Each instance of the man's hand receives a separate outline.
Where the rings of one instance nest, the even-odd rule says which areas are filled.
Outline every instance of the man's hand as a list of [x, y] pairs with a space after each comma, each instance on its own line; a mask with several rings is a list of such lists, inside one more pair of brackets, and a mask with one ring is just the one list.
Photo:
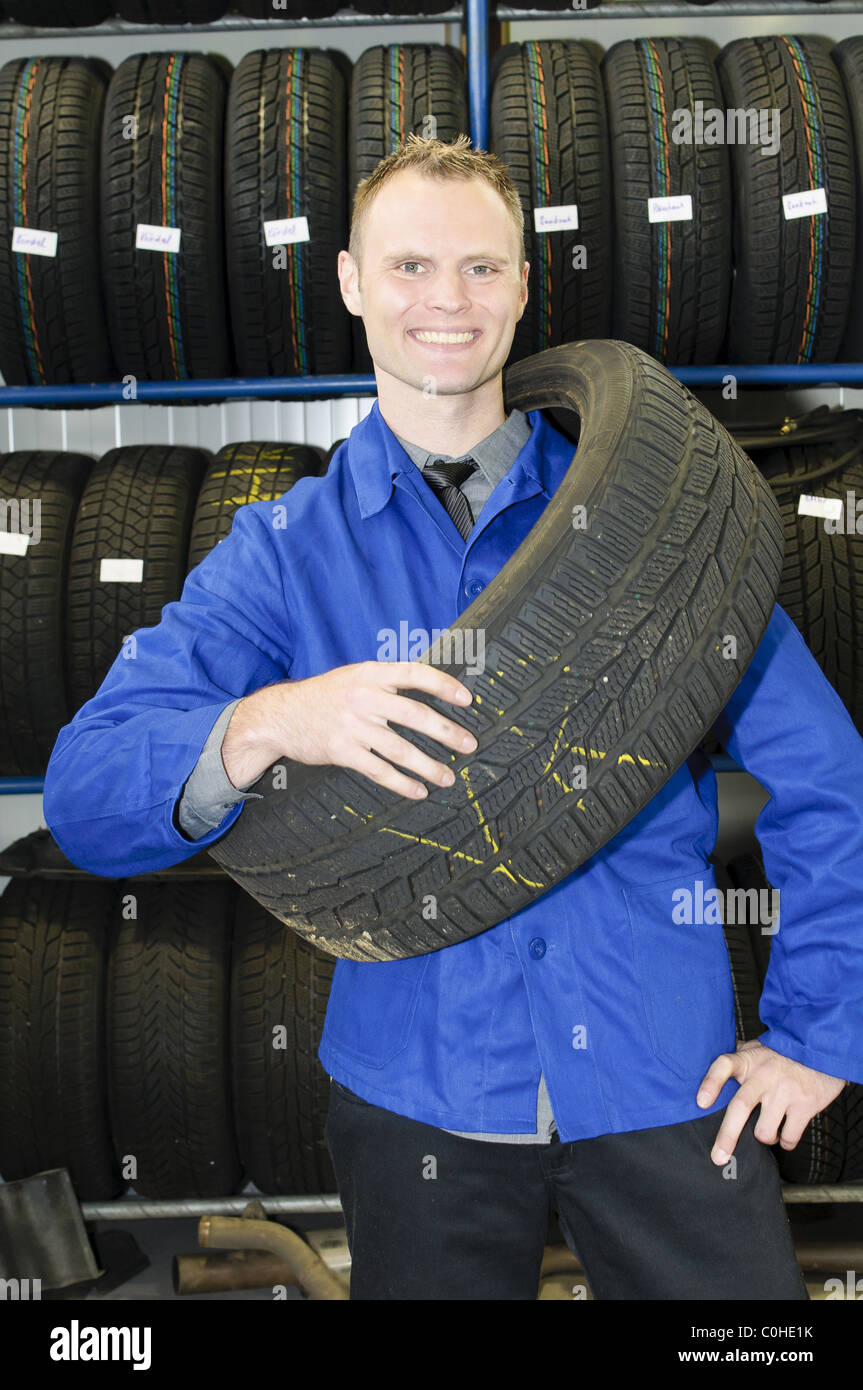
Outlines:
[[[241, 699], [232, 713], [222, 744], [222, 760], [228, 778], [236, 788], [248, 785], [282, 756], [310, 765], [333, 765], [353, 769], [400, 796], [416, 799], [429, 795], [421, 777], [442, 788], [454, 784], [452, 767], [427, 755], [390, 727], [390, 721], [425, 734], [459, 755], [474, 752], [478, 741], [465, 727], [420, 701], [398, 693], [401, 689], [423, 691], [462, 709], [472, 701], [472, 692], [455, 677], [429, 663], [369, 660], [337, 667], [318, 676], [278, 682]], [[412, 777], [398, 770], [405, 767]]]
[[[754, 1129], [755, 1137], [765, 1144], [779, 1143], [785, 1149], [794, 1149], [811, 1118], [827, 1107], [840, 1093], [846, 1084], [845, 1080], [828, 1075], [785, 1057], [756, 1040], [738, 1044], [735, 1054], [724, 1053], [715, 1059], [705, 1076], [697, 1093], [697, 1103], [703, 1107], [711, 1105], [729, 1078], [736, 1077], [742, 1084], [727, 1106], [710, 1157], [720, 1167], [727, 1162], [754, 1107], [760, 1103], [761, 1111]], [[778, 1132], [784, 1117], [785, 1122], [780, 1136]]]

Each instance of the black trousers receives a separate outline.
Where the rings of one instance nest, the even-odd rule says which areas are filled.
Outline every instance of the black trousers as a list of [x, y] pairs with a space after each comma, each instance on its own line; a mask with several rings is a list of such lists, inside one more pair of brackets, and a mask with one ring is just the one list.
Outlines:
[[325, 1136], [338, 1183], [352, 1259], [351, 1300], [536, 1300], [550, 1211], [554, 1211], [568, 1247], [579, 1257], [594, 1299], [809, 1300], [796, 1259], [774, 1155], [752, 1134], [758, 1111], [752, 1113], [735, 1148], [736, 1176], [728, 1176], [709, 1159], [723, 1111], [674, 1125], [561, 1143], [518, 1145], [465, 1139], [368, 1103], [333, 1080]]

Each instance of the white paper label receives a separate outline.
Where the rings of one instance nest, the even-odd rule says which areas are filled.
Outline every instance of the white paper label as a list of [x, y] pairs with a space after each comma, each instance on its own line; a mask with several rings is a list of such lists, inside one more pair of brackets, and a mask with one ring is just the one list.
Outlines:
[[536, 233], [560, 230], [578, 230], [578, 205], [559, 205], [533, 209], [534, 217], [534, 229]]
[[32, 536], [23, 533], [0, 531], [0, 554], [17, 555], [24, 555], [27, 551]]
[[143, 559], [103, 558], [100, 563], [99, 582], [124, 582], [141, 583], [143, 578]]
[[310, 240], [307, 216], [295, 217], [263, 222], [266, 243], [269, 246]]
[[652, 197], [648, 198], [648, 210], [649, 222], [653, 223], [668, 221], [692, 220], [692, 200], [691, 195], [676, 195], [672, 196]]
[[137, 224], [136, 233], [136, 248], [165, 252], [178, 253], [180, 248], [181, 228], [143, 224]]
[[12, 251], [55, 257], [57, 253], [58, 234], [55, 232], [15, 226], [13, 227], [12, 246]]
[[824, 214], [827, 210], [826, 192], [823, 187], [784, 195], [782, 199], [784, 215], [786, 220], [803, 216]]
[[798, 503], [798, 515], [803, 515], [840, 520], [843, 513], [843, 503], [841, 498], [828, 498], [805, 494], [801, 494]]

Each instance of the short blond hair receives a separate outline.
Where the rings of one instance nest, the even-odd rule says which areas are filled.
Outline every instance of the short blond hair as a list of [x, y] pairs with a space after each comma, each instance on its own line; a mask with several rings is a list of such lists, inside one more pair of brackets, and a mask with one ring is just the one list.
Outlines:
[[517, 229], [519, 245], [519, 276], [525, 264], [524, 217], [520, 196], [507, 167], [495, 154], [474, 148], [468, 135], [462, 133], [450, 144], [433, 137], [421, 137], [412, 132], [398, 147], [378, 163], [372, 173], [358, 183], [354, 194], [348, 252], [359, 267], [360, 257], [360, 233], [368, 208], [384, 184], [394, 175], [404, 170], [414, 170], [426, 176], [442, 180], [479, 178], [488, 184], [503, 200]]

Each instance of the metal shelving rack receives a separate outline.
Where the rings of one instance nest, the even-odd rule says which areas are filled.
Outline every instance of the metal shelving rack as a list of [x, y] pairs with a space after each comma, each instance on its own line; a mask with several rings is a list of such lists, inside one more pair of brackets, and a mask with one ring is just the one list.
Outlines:
[[[582, 16], [594, 20], [668, 18], [695, 19], [700, 9], [684, 0], [607, 0], [597, 9], [537, 10], [494, 6], [493, 0], [465, 0], [464, 6], [433, 15], [362, 15], [347, 9], [322, 19], [258, 20], [229, 16], [207, 25], [137, 25], [116, 19], [92, 28], [38, 29], [0, 21], [0, 40], [97, 37], [134, 35], [146, 43], [147, 34], [166, 33], [261, 31], [270, 36], [287, 31], [297, 35], [318, 29], [345, 27], [460, 23], [464, 28], [467, 61], [470, 134], [475, 147], [487, 149], [489, 117], [489, 29], [491, 21], [572, 21], [575, 27]], [[138, 382], [134, 402], [128, 402], [123, 383], [0, 388], [0, 408], [139, 404], [182, 401], [205, 402], [256, 399], [310, 399], [374, 396], [377, 390], [374, 375], [343, 374], [300, 377]], [[719, 365], [669, 368], [680, 381], [689, 387], [720, 387], [730, 374], [742, 385], [796, 386], [831, 385], [863, 386], [863, 363], [792, 366]], [[251, 1195], [244, 1193], [221, 1199], [152, 1200], [134, 1197], [80, 1204], [85, 1221], [241, 1213]], [[817, 9], [811, 0], [714, 0], [706, 16], [817, 15]], [[863, 1202], [863, 1183], [814, 1186], [783, 1185], [783, 1200], [794, 1203]], [[342, 1209], [337, 1195], [320, 1194], [303, 1196], [260, 1196], [267, 1214], [337, 1213]], [[42, 793], [43, 777], [0, 778], [0, 796]], [[863, 32], [863, 0], [831, 0], [828, 14], [860, 13]], [[715, 771], [740, 771], [730, 757], [720, 754], [710, 758]]]

